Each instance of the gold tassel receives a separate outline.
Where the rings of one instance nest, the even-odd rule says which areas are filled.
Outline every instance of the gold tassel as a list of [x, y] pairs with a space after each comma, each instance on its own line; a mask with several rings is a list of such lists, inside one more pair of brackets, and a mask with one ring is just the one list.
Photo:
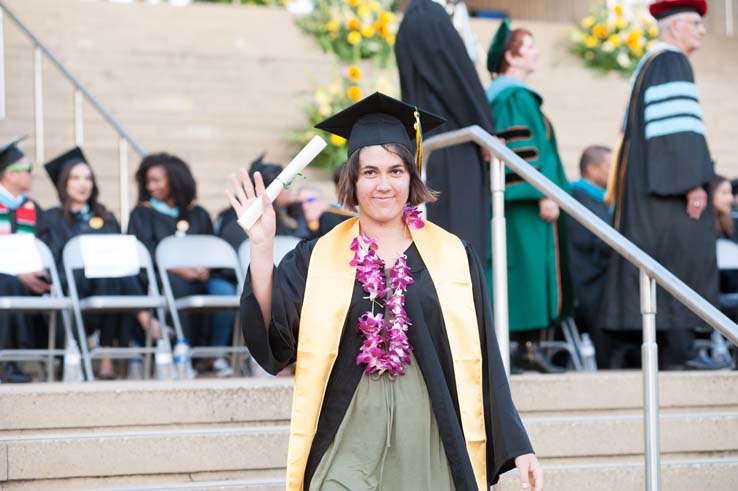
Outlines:
[[416, 153], [415, 157], [418, 174], [421, 174], [423, 161], [423, 155], [422, 142], [423, 140], [422, 129], [419, 110], [415, 107], [414, 115], [415, 119], [414, 127], [416, 134]]

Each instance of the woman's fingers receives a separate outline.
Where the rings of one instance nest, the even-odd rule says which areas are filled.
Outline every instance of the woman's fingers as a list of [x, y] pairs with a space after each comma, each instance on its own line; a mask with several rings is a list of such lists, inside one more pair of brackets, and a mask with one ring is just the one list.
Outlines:
[[250, 199], [254, 199], [256, 197], [252, 183], [247, 171], [243, 168], [239, 169], [240, 176], [242, 183], [242, 187], [245, 193], [246, 198]]
[[264, 182], [262, 176], [260, 172], [256, 172], [254, 175], [254, 183], [256, 194], [257, 196], [261, 196], [265, 193], [265, 189]]
[[536, 460], [532, 466], [532, 475], [533, 479], [534, 491], [543, 491], [543, 472], [542, 468]]
[[233, 193], [228, 190], [225, 190], [225, 193], [232, 207], [238, 216], [240, 217], [243, 207], [233, 194]]

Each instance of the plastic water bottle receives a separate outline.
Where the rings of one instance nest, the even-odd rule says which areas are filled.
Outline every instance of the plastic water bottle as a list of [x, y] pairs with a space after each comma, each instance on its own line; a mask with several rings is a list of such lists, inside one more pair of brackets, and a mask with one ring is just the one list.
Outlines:
[[174, 375], [172, 367], [172, 354], [164, 339], [159, 339], [157, 342], [157, 347], [155, 355], [155, 366], [156, 378], [159, 380], [172, 380]]
[[64, 356], [63, 381], [71, 383], [82, 382], [84, 379], [81, 364], [81, 355], [76, 343], [73, 339], [67, 340]]
[[193, 371], [192, 367], [190, 347], [186, 338], [181, 338], [177, 340], [174, 352], [174, 364], [177, 378], [183, 380], [193, 378]]
[[711, 335], [711, 354], [714, 361], [728, 365], [732, 363], [732, 359], [727, 342], [718, 331], [713, 331]]
[[144, 374], [143, 361], [140, 355], [135, 355], [129, 359], [128, 364], [127, 376], [128, 380], [141, 380], [144, 378]]
[[596, 361], [595, 356], [595, 348], [588, 333], [583, 333], [581, 337], [581, 344], [580, 349], [582, 358], [583, 368], [586, 371], [596, 371], [597, 369]]

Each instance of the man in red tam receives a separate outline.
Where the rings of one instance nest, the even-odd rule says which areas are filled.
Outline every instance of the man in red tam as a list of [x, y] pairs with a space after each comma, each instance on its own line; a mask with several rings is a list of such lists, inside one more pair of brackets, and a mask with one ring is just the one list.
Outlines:
[[[650, 12], [659, 22], [660, 42], [642, 58], [633, 77], [632, 91], [622, 128], [622, 138], [608, 188], [608, 197], [615, 206], [614, 226], [708, 301], [716, 304], [718, 296], [718, 280], [713, 210], [710, 205], [709, 186], [714, 174], [713, 165], [706, 140], [703, 113], [688, 56], [698, 49], [705, 32], [702, 16], [707, 12], [706, 2], [693, 0], [661, 0], [650, 5]], [[693, 329], [701, 324], [701, 320], [667, 292], [658, 288], [656, 321], [664, 368], [713, 369], [722, 367], [703, 355], [696, 355], [693, 345]], [[608, 269], [606, 291], [602, 309], [602, 325], [609, 330], [638, 332], [641, 328], [638, 270], [619, 255], [613, 255]]]

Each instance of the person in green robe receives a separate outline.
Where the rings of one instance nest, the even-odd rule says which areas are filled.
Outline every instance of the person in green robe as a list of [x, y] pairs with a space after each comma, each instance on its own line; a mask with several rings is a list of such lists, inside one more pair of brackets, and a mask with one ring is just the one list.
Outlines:
[[[548, 362], [540, 351], [537, 343], [543, 330], [570, 316], [573, 309], [564, 224], [558, 205], [510, 170], [506, 168], [505, 215], [506, 219], [509, 307], [509, 322], [512, 339], [518, 341], [520, 349], [510, 358], [517, 368], [535, 369], [545, 373], [563, 371], [560, 367]], [[494, 118], [496, 133], [506, 134], [505, 144], [561, 188], [568, 191], [569, 185], [562, 166], [552, 125], [541, 111], [542, 97], [526, 84], [527, 77], [535, 70], [539, 52], [529, 31], [522, 29], [510, 30], [509, 20], [505, 19], [496, 33], [488, 53], [487, 67], [493, 79], [486, 92]]]

